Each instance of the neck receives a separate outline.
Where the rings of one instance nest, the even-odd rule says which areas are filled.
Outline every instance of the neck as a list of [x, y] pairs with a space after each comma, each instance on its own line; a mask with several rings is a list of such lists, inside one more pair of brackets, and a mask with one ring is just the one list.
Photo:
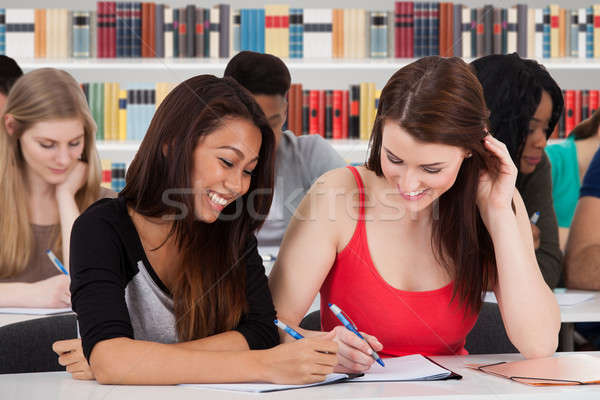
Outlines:
[[26, 168], [24, 173], [26, 184], [27, 191], [31, 198], [53, 198], [55, 193], [55, 185], [49, 183], [44, 180], [38, 175], [34, 172], [33, 172], [28, 168]]

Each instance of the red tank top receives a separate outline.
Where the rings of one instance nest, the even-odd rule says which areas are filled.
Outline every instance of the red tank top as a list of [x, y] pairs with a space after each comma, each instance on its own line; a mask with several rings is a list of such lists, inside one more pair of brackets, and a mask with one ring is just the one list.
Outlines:
[[328, 331], [341, 324], [328, 307], [328, 303], [335, 303], [348, 315], [357, 326], [359, 330], [376, 336], [383, 345], [382, 357], [393, 357], [418, 353], [425, 355], [459, 355], [468, 354], [464, 347], [466, 337], [476, 322], [477, 314], [466, 311], [457, 296], [452, 301], [453, 282], [436, 290], [412, 292], [397, 289], [388, 284], [380, 275], [374, 265], [368, 247], [364, 214], [365, 195], [363, 183], [359, 173], [354, 167], [349, 167], [354, 175], [359, 189], [360, 204], [358, 221], [351, 240], [343, 250], [337, 254], [336, 259], [320, 290], [321, 302], [321, 326], [324, 331]]

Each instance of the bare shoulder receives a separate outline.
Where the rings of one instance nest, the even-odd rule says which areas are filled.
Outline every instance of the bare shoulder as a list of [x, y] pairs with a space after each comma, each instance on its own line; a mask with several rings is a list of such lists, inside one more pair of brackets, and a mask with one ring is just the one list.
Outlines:
[[354, 177], [351, 171], [348, 167], [341, 167], [329, 171], [320, 176], [315, 182], [311, 190], [316, 187], [327, 188], [335, 189], [333, 188], [347, 189], [352, 187], [356, 185]]

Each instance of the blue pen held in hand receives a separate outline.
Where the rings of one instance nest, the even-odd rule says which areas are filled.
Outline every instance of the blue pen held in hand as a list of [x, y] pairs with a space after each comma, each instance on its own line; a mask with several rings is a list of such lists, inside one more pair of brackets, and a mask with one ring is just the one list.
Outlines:
[[531, 216], [530, 221], [532, 224], [536, 225], [538, 221], [540, 216], [540, 213], [541, 212], [537, 211]]
[[[365, 338], [361, 335], [357, 329], [344, 315], [343, 311], [339, 307], [334, 304], [329, 303], [328, 305], [330, 309], [334, 314], [342, 323], [346, 328], [358, 336], [358, 337], [366, 342], [370, 346]], [[371, 352], [370, 356], [371, 355], [375, 360], [378, 363], [384, 368], [385, 366], [382, 360], [377, 353], [370, 347]]]
[[63, 273], [68, 276], [68, 272], [65, 268], [60, 261], [50, 249], [46, 250], [46, 253], [51, 262], [54, 264], [57, 269]]
[[274, 323], [277, 327], [281, 329], [297, 340], [305, 338], [302, 335], [281, 321], [280, 321], [276, 319], [275, 318]]

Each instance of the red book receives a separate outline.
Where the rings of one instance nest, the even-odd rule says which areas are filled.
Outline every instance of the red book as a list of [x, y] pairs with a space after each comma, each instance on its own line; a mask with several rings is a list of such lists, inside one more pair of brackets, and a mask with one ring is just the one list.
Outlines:
[[320, 90], [318, 91], [319, 99], [319, 108], [318, 112], [319, 134], [323, 137], [325, 137], [326, 128], [325, 124], [325, 120], [326, 116], [325, 117], [326, 109], [326, 95], [324, 90]]
[[107, 57], [116, 58], [116, 2], [108, 2], [108, 42], [107, 53], [108, 53]]
[[599, 95], [599, 91], [597, 90], [590, 90], [589, 93], [589, 116], [590, 116], [598, 109]]
[[141, 45], [141, 54], [143, 58], [149, 57], [148, 46], [149, 40], [148, 42], [149, 36], [149, 3], [142, 3], [141, 6], [142, 36]]
[[318, 134], [319, 132], [319, 91], [315, 90], [309, 90], [309, 127], [308, 134]]
[[565, 137], [567, 137], [575, 126], [575, 95], [574, 90], [566, 90], [565, 103]]
[[394, 23], [395, 51], [395, 57], [398, 58], [404, 57], [404, 51], [403, 47], [404, 43], [403, 32], [404, 34], [404, 29], [402, 26], [404, 17], [403, 19], [404, 6], [403, 2], [395, 2], [394, 14], [394, 18], [395, 24]]
[[342, 113], [343, 101], [343, 91], [339, 90], [333, 90], [333, 124], [332, 139], [342, 139], [342, 121], [343, 117]]
[[349, 136], [348, 128], [349, 118], [349, 90], [342, 90], [342, 117], [341, 115], [342, 122], [342, 127], [341, 138], [346, 140]]
[[295, 128], [295, 113], [293, 112], [295, 105], [296, 100], [295, 97], [296, 94], [295, 89], [295, 84], [291, 84], [290, 88], [287, 93], [287, 101], [288, 107], [286, 112], [287, 116], [287, 126], [288, 130], [290, 130], [295, 133], [296, 132]]
[[96, 35], [97, 34], [96, 40], [97, 52], [97, 58], [105, 58], [105, 49], [104, 45], [105, 43], [105, 39], [104, 34], [105, 36], [104, 15], [104, 11], [105, 9], [104, 2], [98, 0], [97, 5], [97, 15], [96, 19], [97, 29]]
[[579, 124], [582, 120], [582, 91], [580, 90], [576, 90], [575, 93], [575, 105], [574, 112], [575, 110], [574, 119], [575, 126]]

